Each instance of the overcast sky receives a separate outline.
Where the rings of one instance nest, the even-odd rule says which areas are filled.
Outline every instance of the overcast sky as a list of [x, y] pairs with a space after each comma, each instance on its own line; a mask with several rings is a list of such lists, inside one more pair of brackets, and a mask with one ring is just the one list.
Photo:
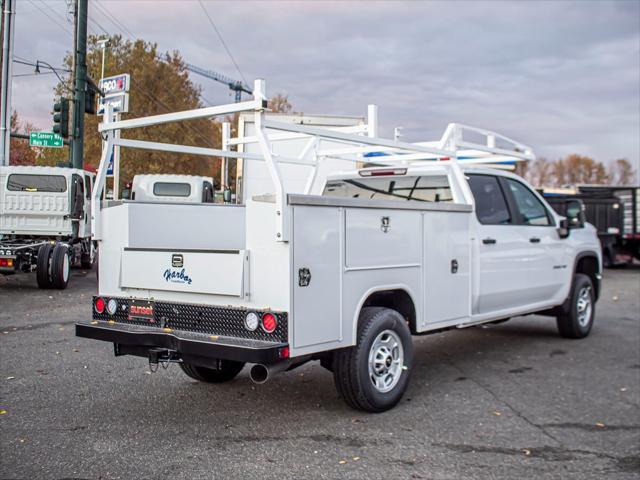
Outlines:
[[[438, 139], [447, 123], [454, 121], [495, 130], [534, 147], [538, 155], [554, 159], [575, 152], [606, 161], [627, 157], [638, 170], [640, 155], [640, 1], [572, 1], [484, 2], [291, 2], [205, 1], [205, 5], [224, 38], [247, 81], [259, 77], [266, 78], [268, 93], [287, 93], [296, 111], [308, 113], [365, 115], [367, 103], [378, 103], [382, 136], [392, 136], [394, 126], [404, 126], [405, 140], [413, 141]], [[90, 0], [90, 33], [122, 33], [158, 43], [161, 50], [179, 50], [188, 62], [235, 77], [240, 77], [197, 1], [144, 1]], [[73, 39], [66, 1], [17, 0], [15, 55], [25, 60], [43, 60], [59, 66]], [[43, 130], [51, 129], [52, 90], [56, 80], [53, 75], [15, 76], [34, 71], [31, 67], [14, 65], [13, 102], [21, 116]], [[196, 76], [192, 79], [202, 85], [204, 97], [215, 104], [233, 100], [225, 86]], [[103, 12], [108, 11], [121, 25]]]

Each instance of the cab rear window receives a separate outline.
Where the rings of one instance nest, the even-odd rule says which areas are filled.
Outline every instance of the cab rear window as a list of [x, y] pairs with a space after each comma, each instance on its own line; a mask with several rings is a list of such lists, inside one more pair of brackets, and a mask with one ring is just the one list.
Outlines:
[[24, 174], [12, 174], [8, 176], [7, 185], [7, 190], [12, 191], [39, 192], [55, 192], [59, 193], [67, 191], [67, 186], [66, 177], [59, 175], [46, 175]]
[[185, 197], [189, 197], [191, 194], [191, 185], [188, 183], [160, 182], [155, 182], [153, 189], [153, 194], [156, 196]]
[[332, 180], [327, 182], [323, 194], [323, 196], [380, 200], [435, 202], [452, 202], [453, 199], [450, 186], [446, 175], [426, 175], [424, 176], [396, 176]]

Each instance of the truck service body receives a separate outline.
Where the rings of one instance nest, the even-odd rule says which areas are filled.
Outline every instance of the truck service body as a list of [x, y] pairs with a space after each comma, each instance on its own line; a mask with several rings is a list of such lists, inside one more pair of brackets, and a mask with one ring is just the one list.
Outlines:
[[[537, 312], [557, 316], [560, 333], [576, 339], [587, 335], [593, 323], [600, 278], [600, 248], [593, 226], [573, 230], [525, 181], [506, 171], [477, 165], [533, 158], [530, 148], [489, 131], [451, 124], [440, 141], [414, 144], [376, 138], [375, 109], [370, 109], [368, 123], [358, 132], [304, 126], [264, 119], [263, 84], [257, 81], [255, 100], [240, 107], [254, 112], [255, 134], [235, 141], [260, 145], [261, 154], [153, 144], [115, 139], [113, 130], [195, 117], [197, 110], [110, 124], [108, 115], [100, 128], [108, 134], [97, 183], [103, 182], [101, 171], [113, 145], [158, 149], [264, 160], [273, 179], [273, 191], [247, 199], [245, 205], [199, 204], [158, 204], [124, 200], [101, 203], [94, 197], [94, 234], [101, 246], [99, 294], [94, 298], [93, 317], [76, 325], [76, 335], [114, 343], [116, 355], [130, 354], [146, 357], [150, 363], [177, 362], [190, 377], [215, 383], [233, 379], [246, 363], [253, 364], [250, 377], [260, 384], [274, 374], [314, 359], [333, 372], [338, 391], [351, 407], [376, 412], [395, 406], [406, 389], [413, 366], [411, 335], [472, 326]], [[283, 189], [278, 163], [299, 161], [311, 149], [315, 161], [307, 163], [310, 180], [293, 191]], [[354, 161], [357, 169], [318, 177], [317, 165], [328, 155]], [[307, 138], [300, 154], [275, 158], [269, 142]], [[487, 136], [486, 144], [465, 143], [461, 135], [464, 129]], [[378, 166], [364, 168], [365, 154], [373, 152]], [[225, 115], [239, 106], [224, 106], [215, 112]], [[266, 133], [267, 127], [280, 132], [276, 135]], [[496, 140], [513, 148], [496, 147]], [[334, 142], [323, 147], [322, 139]]]
[[70, 266], [75, 264], [91, 269], [95, 253], [90, 231], [91, 225], [91, 198], [94, 174], [85, 170], [59, 167], [17, 166], [0, 167], [0, 274], [26, 273], [36, 271], [38, 284], [42, 288], [67, 288]]

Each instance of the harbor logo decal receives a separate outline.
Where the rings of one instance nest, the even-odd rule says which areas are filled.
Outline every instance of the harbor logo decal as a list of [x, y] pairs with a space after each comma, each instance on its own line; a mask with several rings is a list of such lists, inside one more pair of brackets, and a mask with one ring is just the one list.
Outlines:
[[192, 281], [191, 277], [186, 273], [186, 269], [184, 267], [184, 259], [182, 255], [178, 254], [174, 254], [172, 257], [172, 268], [167, 268], [163, 274], [163, 278], [168, 282], [186, 284], [190, 285]]

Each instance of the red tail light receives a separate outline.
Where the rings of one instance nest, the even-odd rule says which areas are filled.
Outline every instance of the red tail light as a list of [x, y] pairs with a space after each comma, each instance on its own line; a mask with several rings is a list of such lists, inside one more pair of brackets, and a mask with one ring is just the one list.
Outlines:
[[268, 333], [272, 333], [276, 329], [277, 325], [277, 321], [276, 316], [270, 313], [265, 313], [262, 317], [262, 327], [264, 331]]
[[105, 302], [101, 297], [97, 297], [95, 301], [94, 306], [96, 312], [100, 314], [104, 313], [105, 307]]
[[13, 259], [5, 258], [0, 258], [0, 267], [13, 267]]

